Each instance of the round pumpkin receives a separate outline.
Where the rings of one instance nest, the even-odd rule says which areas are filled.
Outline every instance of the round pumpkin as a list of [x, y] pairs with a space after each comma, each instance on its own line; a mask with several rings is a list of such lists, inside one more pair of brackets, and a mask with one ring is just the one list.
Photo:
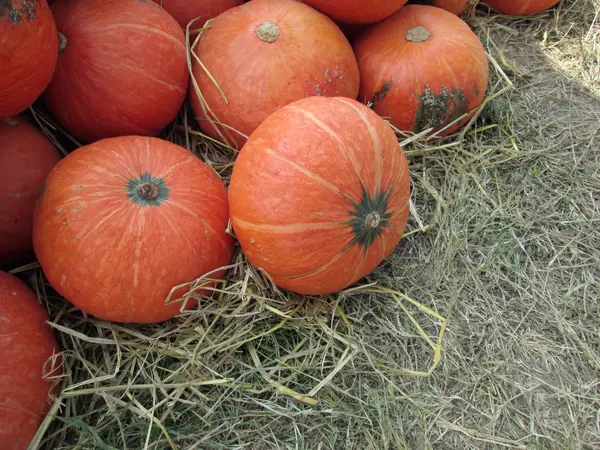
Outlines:
[[0, 120], [0, 268], [7, 269], [12, 269], [33, 259], [32, 237], [33, 215], [37, 197], [41, 191], [45, 178], [54, 166], [60, 159], [60, 155], [49, 140], [38, 130], [19, 118]]
[[156, 3], [136, 0], [57, 0], [52, 6], [60, 41], [59, 55], [55, 75], [44, 96], [48, 108], [69, 133], [86, 143], [103, 138], [132, 134], [141, 135], [155, 135], [175, 118], [185, 99], [189, 77], [186, 59], [185, 37], [177, 22]]
[[418, 4], [429, 5], [444, 9], [454, 14], [459, 15], [463, 13], [469, 8], [470, 4], [470, 0], [416, 0], [411, 3]]
[[49, 84], [55, 69], [58, 51], [58, 41], [55, 23], [46, 0], [5, 0], [0, 3], [0, 120], [21, 113], [36, 101]]
[[50, 326], [45, 322], [49, 320], [48, 312], [38, 303], [35, 293], [18, 278], [0, 270], [0, 442], [3, 450], [24, 450], [28, 447], [50, 406], [49, 396], [52, 383], [44, 375], [59, 376], [59, 369], [52, 370], [51, 358], [60, 352]]
[[379, 117], [364, 105], [352, 99], [312, 97], [295, 102], [274, 113], [259, 126], [242, 149], [234, 165], [229, 194], [231, 221], [237, 238], [245, 254], [253, 264], [266, 272], [277, 285], [288, 290], [307, 295], [325, 294], [344, 289], [372, 271], [394, 250], [402, 236], [408, 219], [410, 185], [407, 161], [392, 129]]
[[484, 0], [483, 3], [485, 3], [495, 10], [505, 15], [518, 16], [525, 16], [538, 13], [548, 9], [558, 4], [561, 0], [509, 0], [511, 1], [503, 0]]
[[[489, 80], [489, 70], [486, 55], [481, 42], [464, 21], [455, 15], [436, 7], [420, 5], [407, 5], [396, 14], [368, 30], [355, 44], [355, 51], [359, 65], [361, 80], [359, 99], [369, 102], [377, 113], [386, 118], [401, 131], [418, 133], [429, 128], [440, 130], [465, 114], [472, 112], [482, 103]], [[438, 134], [443, 136], [454, 132], [468, 120], [469, 116]]]
[[342, 32], [329, 18], [304, 4], [293, 0], [255, 0], [230, 10], [217, 17], [201, 38], [196, 53], [206, 70], [194, 58], [193, 75], [203, 96], [202, 101], [193, 86], [190, 90], [191, 103], [203, 131], [210, 136], [232, 146], [241, 145], [263, 120], [276, 110], [296, 100], [311, 96], [342, 96], [356, 98], [358, 93], [359, 77], [358, 69], [352, 48]]
[[398, 11], [408, 0], [303, 0], [303, 2], [326, 14], [333, 19], [346, 23], [356, 23], [371, 24], [383, 20]]
[[184, 30], [191, 20], [201, 17], [194, 25], [193, 28], [199, 28], [203, 26], [207, 20], [215, 17], [229, 9], [243, 4], [244, 0], [152, 0], [159, 4], [170, 14], [174, 17]]
[[[175, 291], [170, 302], [165, 302], [173, 287], [189, 282], [229, 264], [233, 254], [233, 240], [226, 233], [228, 222], [228, 206], [226, 190], [219, 176], [208, 166], [186, 149], [161, 139], [135, 136], [104, 139], [78, 149], [63, 159], [49, 175], [35, 216], [33, 238], [35, 251], [43, 270], [52, 286], [63, 296], [83, 311], [107, 320], [136, 323], [151, 323], [163, 321], [177, 315], [182, 305], [178, 300], [188, 292], [184, 287]], [[209, 276], [214, 280], [222, 278], [225, 272], [221, 270]], [[208, 293], [206, 288], [195, 293]], [[194, 306], [190, 300], [186, 306]]]

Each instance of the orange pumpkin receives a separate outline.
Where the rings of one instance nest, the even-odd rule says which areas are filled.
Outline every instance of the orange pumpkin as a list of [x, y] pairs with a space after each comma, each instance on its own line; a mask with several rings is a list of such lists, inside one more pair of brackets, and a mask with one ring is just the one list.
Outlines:
[[192, 28], [199, 28], [203, 26], [206, 21], [217, 16], [229, 9], [243, 4], [245, 0], [154, 0], [153, 1], [159, 4], [170, 14], [174, 17], [184, 30], [191, 20], [201, 17]]
[[444, 9], [454, 14], [459, 15], [463, 13], [469, 8], [470, 4], [470, 0], [417, 0], [411, 3], [418, 4], [429, 5]]
[[345, 98], [312, 97], [295, 102], [274, 113], [257, 128], [241, 151], [234, 165], [229, 194], [231, 220], [237, 239], [249, 260], [268, 274], [276, 284], [285, 289], [308, 295], [331, 293], [347, 287], [375, 269], [396, 248], [405, 228], [409, 212], [408, 203], [410, 188], [407, 161], [392, 129], [378, 116], [359, 102]]
[[17, 277], [0, 271], [0, 430], [0, 440], [2, 450], [24, 450], [28, 447], [50, 406], [49, 395], [52, 382], [48, 379], [44, 379], [44, 375], [57, 376], [61, 373], [58, 368], [54, 369], [50, 358], [58, 354], [59, 350], [50, 326], [45, 322], [49, 320], [48, 312], [37, 302], [37, 297], [31, 289]]
[[60, 159], [60, 155], [49, 140], [35, 128], [19, 118], [0, 120], [0, 268], [11, 269], [21, 264], [29, 262], [29, 258], [33, 259], [32, 238], [33, 216], [36, 201], [46, 177], [53, 167]]
[[52, 6], [61, 42], [56, 73], [44, 96], [47, 105], [55, 117], [73, 136], [87, 142], [109, 137], [133, 134], [140, 135], [156, 135], [176, 116], [185, 99], [189, 78], [186, 59], [185, 37], [177, 22], [165, 11], [153, 2], [134, 0], [57, 0]]
[[561, 0], [484, 0], [483, 3], [485, 3], [495, 10], [505, 15], [520, 16], [524, 16], [534, 14], [548, 9], [558, 4]]
[[49, 7], [45, 0], [7, 0], [0, 2], [0, 120], [21, 113], [36, 101], [49, 84], [55, 69], [58, 51], [58, 42], [55, 24]]
[[[420, 5], [407, 5], [393, 16], [368, 30], [358, 41], [355, 46], [361, 77], [360, 99], [371, 102], [373, 109], [399, 129], [406, 132], [420, 132], [431, 127], [435, 130], [440, 130], [466, 113], [470, 113], [482, 103], [489, 80], [489, 70], [485, 52], [481, 43], [465, 22], [455, 15], [436, 7]], [[440, 137], [452, 133], [467, 121], [468, 117], [439, 133]]]
[[[34, 249], [44, 272], [54, 288], [77, 307], [100, 318], [121, 322], [152, 323], [169, 319], [179, 312], [182, 303], [164, 303], [173, 287], [193, 280], [230, 263], [233, 252], [233, 241], [226, 233], [228, 222], [228, 207], [226, 190], [218, 175], [189, 151], [172, 143], [155, 138], [129, 136], [102, 140], [76, 150], [61, 161], [49, 175], [34, 220]], [[174, 302], [187, 292], [183, 288], [172, 295]], [[221, 278], [224, 274], [223, 270], [211, 275], [211, 279]]]
[[[354, 98], [358, 95], [359, 76], [355, 56], [349, 43], [339, 28], [327, 17], [302, 3], [292, 0], [254, 0], [224, 13], [212, 21], [211, 28], [203, 34], [196, 52], [205, 69], [194, 59], [193, 74], [205, 101], [200, 100], [194, 88], [190, 89], [191, 103], [203, 131], [214, 138], [233, 146], [242, 144], [263, 120], [276, 110], [296, 100], [311, 96], [344, 96]], [[215, 82], [208, 76], [206, 70], [213, 76]]]
[[372, 0], [368, 1], [362, 0], [302, 0], [307, 4], [326, 14], [335, 20], [338, 20], [345, 23], [361, 23], [368, 24], [380, 21], [390, 16], [400, 9], [408, 0]]

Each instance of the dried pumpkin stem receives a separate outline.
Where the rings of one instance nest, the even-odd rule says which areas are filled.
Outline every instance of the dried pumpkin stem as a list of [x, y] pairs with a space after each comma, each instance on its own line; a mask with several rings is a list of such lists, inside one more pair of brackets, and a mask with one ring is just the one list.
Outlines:
[[415, 42], [425, 42], [430, 38], [430, 34], [427, 29], [421, 26], [417, 26], [412, 28], [407, 31], [405, 37], [408, 41]]
[[137, 193], [140, 198], [144, 200], [150, 201], [158, 199], [159, 191], [158, 187], [156, 184], [149, 182], [145, 182], [140, 184], [137, 188]]
[[280, 34], [280, 30], [278, 26], [270, 22], [264, 22], [261, 26], [257, 28], [256, 33], [260, 40], [268, 43], [272, 43], [278, 40]]
[[58, 49], [59, 53], [65, 50], [67, 46], [67, 39], [65, 35], [63, 33], [59, 32], [57, 33], [58, 37], [58, 44], [59, 48]]

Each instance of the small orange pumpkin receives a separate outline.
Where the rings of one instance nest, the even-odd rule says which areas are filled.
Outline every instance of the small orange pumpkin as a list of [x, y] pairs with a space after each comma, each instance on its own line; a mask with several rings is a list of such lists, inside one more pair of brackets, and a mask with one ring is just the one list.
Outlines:
[[201, 17], [192, 28], [199, 28], [203, 26], [206, 21], [217, 16], [225, 11], [229, 9], [243, 4], [245, 0], [156, 0], [152, 0], [160, 5], [170, 14], [174, 17], [184, 30], [191, 20]]
[[0, 268], [11, 269], [34, 260], [32, 242], [33, 217], [36, 201], [48, 174], [60, 159], [60, 155], [49, 140], [42, 133], [19, 117], [0, 120]]
[[525, 16], [537, 13], [548, 9], [558, 4], [561, 0], [484, 0], [483, 3], [485, 3], [495, 10], [505, 15], [518, 16]]
[[383, 20], [398, 11], [408, 0], [371, 0], [367, 2], [364, 0], [303, 0], [303, 2], [326, 14], [334, 20], [346, 23], [356, 23], [371, 24]]
[[469, 8], [470, 4], [470, 0], [418, 0], [411, 2], [414, 4], [429, 5], [444, 9], [454, 14], [459, 15], [463, 13]]
[[191, 104], [203, 131], [212, 137], [233, 146], [241, 145], [263, 120], [276, 110], [296, 100], [311, 96], [345, 96], [355, 99], [358, 93], [359, 73], [352, 47], [338, 26], [326, 16], [304, 4], [293, 0], [254, 0], [241, 6], [227, 11], [216, 18], [204, 33], [196, 50], [202, 65], [193, 58], [193, 75], [202, 94], [203, 102], [199, 98], [193, 85], [190, 89]]
[[267, 272], [277, 286], [303, 294], [312, 295], [329, 293], [344, 289], [375, 269], [396, 248], [405, 228], [409, 212], [408, 202], [410, 185], [407, 161], [392, 129], [372, 111], [355, 100], [344, 98], [311, 97], [294, 102], [271, 115], [257, 128], [239, 154], [234, 166], [229, 193], [231, 223], [244, 252], [252, 263]]
[[[226, 190], [219, 176], [208, 166], [186, 149], [161, 139], [131, 136], [101, 140], [76, 150], [59, 162], [48, 177], [35, 215], [33, 237], [34, 249], [45, 275], [56, 290], [80, 309], [103, 319], [121, 322], [150, 323], [164, 321], [179, 313], [182, 303], [174, 303], [187, 292], [183, 288], [174, 293], [170, 304], [164, 304], [173, 287], [189, 282], [229, 264], [233, 253], [233, 241], [226, 233], [229, 215]], [[225, 274], [221, 269], [209, 277], [216, 280]]]
[[50, 82], [56, 66], [58, 51], [58, 41], [55, 23], [46, 0], [9, 0], [0, 2], [0, 120], [19, 114], [33, 104], [46, 88]]
[[[25, 283], [18, 278], [0, 270], [0, 443], [2, 450], [24, 450], [28, 447], [50, 406], [49, 397], [51, 381], [43, 377], [53, 368], [48, 359], [60, 352], [51, 328], [47, 323], [49, 319], [47, 311], [38, 303], [36, 295]], [[47, 375], [57, 376], [61, 371], [57, 368]], [[58, 388], [52, 392], [58, 394]]]
[[[421, 5], [407, 5], [391, 17], [371, 28], [359, 38], [355, 46], [361, 77], [360, 100], [371, 102], [373, 109], [402, 131], [418, 133], [431, 127], [437, 132], [464, 115], [471, 112], [481, 104], [488, 84], [489, 72], [486, 54], [480, 41], [465, 22], [455, 15], [436, 7]], [[442, 136], [452, 133], [468, 120], [468, 116], [438, 134]]]

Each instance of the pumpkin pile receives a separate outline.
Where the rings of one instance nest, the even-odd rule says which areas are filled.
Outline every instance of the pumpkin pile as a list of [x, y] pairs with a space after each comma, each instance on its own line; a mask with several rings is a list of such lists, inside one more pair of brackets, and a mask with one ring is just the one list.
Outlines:
[[[454, 133], [473, 117], [484, 99], [490, 74], [483, 44], [459, 16], [470, 8], [470, 0], [384, 0], [365, 2], [361, 0], [153, 0], [51, 0], [7, 0], [0, 5], [0, 270], [11, 270], [37, 260], [53, 289], [82, 311], [102, 319], [128, 323], [158, 323], [192, 307], [225, 281], [237, 241], [247, 258], [280, 288], [306, 295], [322, 295], [345, 289], [373, 271], [398, 245], [408, 220], [410, 188], [409, 165], [392, 127], [406, 133], [431, 132], [438, 138]], [[27, 355], [0, 380], [0, 433], [9, 449], [25, 449], [46, 410], [50, 386], [42, 367], [58, 349], [35, 294], [16, 277], [0, 271], [0, 336], [5, 336], [0, 365], [6, 365], [12, 352]], [[211, 166], [186, 149], [157, 137], [176, 117], [187, 102], [205, 139], [234, 150], [235, 156], [229, 188]], [[80, 147], [62, 158], [51, 141], [32, 124], [27, 110], [35, 101], [50, 114], [62, 132]], [[486, 0], [487, 10], [514, 15], [532, 14], [556, 5], [558, 0]], [[9, 409], [23, 412], [23, 419], [4, 416]], [[11, 336], [26, 330], [26, 337], [13, 344]]]

